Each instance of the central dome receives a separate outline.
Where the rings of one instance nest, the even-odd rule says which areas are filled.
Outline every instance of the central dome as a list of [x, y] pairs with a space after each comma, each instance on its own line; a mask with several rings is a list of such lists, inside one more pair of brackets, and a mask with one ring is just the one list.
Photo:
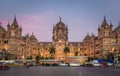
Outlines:
[[30, 37], [30, 39], [32, 39], [37, 40], [37, 39], [33, 33], [32, 34]]
[[56, 24], [55, 28], [64, 28], [65, 26], [65, 24], [61, 21], [61, 17], [60, 16], [60, 21]]

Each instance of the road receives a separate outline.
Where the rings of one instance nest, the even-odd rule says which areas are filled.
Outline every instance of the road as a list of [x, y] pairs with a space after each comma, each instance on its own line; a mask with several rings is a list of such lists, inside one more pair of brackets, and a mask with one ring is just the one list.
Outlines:
[[28, 67], [30, 68], [22, 67], [15, 67], [8, 70], [2, 71], [1, 69], [0, 72], [0, 76], [120, 76], [120, 69], [116, 68], [109, 67], [105, 68], [97, 67], [46, 67], [38, 66], [36, 67]]

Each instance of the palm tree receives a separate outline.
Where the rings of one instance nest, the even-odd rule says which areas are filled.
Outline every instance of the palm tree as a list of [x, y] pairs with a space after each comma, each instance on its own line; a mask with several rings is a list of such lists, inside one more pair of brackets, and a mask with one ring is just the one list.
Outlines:
[[39, 65], [39, 61], [41, 57], [39, 54], [36, 56], [36, 64]]
[[65, 55], [67, 58], [67, 53], [71, 52], [70, 51], [69, 47], [65, 47], [64, 50]]
[[75, 56], [78, 56], [78, 53], [80, 52], [76, 51], [74, 53]]
[[50, 55], [51, 53], [51, 58], [54, 58], [55, 50], [54, 46], [53, 48], [52, 46], [49, 50]]

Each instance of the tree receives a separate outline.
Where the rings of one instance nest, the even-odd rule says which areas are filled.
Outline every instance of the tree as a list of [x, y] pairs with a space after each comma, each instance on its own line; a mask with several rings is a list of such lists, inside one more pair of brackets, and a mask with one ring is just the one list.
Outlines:
[[75, 51], [75, 56], [78, 56], [78, 51]]
[[33, 58], [33, 56], [30, 56], [29, 59], [32, 60]]
[[50, 55], [51, 53], [51, 58], [54, 58], [55, 50], [54, 46], [53, 48], [52, 46], [49, 50]]
[[32, 60], [33, 58], [34, 57], [31, 56], [27, 57], [28, 60]]
[[41, 56], [39, 55], [37, 55], [36, 58], [36, 64], [39, 64], [39, 61]]
[[70, 51], [69, 47], [65, 47], [64, 50], [65, 55], [67, 58], [67, 53], [71, 52]]

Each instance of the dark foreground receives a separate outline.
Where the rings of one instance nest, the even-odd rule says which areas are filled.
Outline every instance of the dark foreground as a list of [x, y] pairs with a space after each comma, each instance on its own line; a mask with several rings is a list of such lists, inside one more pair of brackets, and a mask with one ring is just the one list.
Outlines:
[[30, 68], [22, 67], [15, 67], [8, 70], [0, 70], [0, 76], [120, 76], [120, 68], [109, 67], [105, 68], [97, 67], [44, 67], [39, 66], [35, 67], [28, 67]]

